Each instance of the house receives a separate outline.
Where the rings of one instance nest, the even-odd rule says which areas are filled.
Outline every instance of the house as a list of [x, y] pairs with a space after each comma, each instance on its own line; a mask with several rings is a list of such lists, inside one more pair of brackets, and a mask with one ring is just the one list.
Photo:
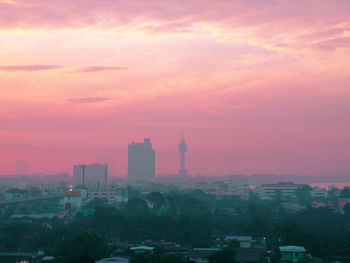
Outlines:
[[311, 256], [308, 254], [307, 253], [305, 248], [300, 246], [280, 246], [279, 249], [281, 253], [281, 263], [293, 263], [298, 262], [303, 259], [311, 259]]
[[208, 263], [210, 258], [215, 252], [219, 250], [219, 248], [192, 248], [194, 249], [188, 252], [187, 258], [188, 260], [193, 261], [199, 263]]
[[224, 247], [234, 242], [237, 242], [241, 248], [266, 248], [266, 241], [265, 237], [261, 237], [243, 236], [234, 236], [229, 235], [225, 236], [214, 236], [212, 240], [216, 247]]
[[265, 249], [263, 248], [237, 248], [234, 250], [235, 260], [233, 260], [237, 263], [259, 263], [263, 262]]
[[28, 197], [28, 190], [15, 188], [12, 188], [6, 191], [5, 192], [5, 200], [10, 201], [10, 200], [19, 199], [24, 199]]
[[135, 254], [139, 254], [148, 253], [153, 254], [154, 248], [155, 247], [145, 246], [138, 246], [136, 247], [132, 247], [129, 249], [135, 253]]
[[109, 257], [111, 258], [107, 258], [101, 259], [95, 262], [96, 263], [128, 263], [130, 262], [129, 258], [115, 257]]

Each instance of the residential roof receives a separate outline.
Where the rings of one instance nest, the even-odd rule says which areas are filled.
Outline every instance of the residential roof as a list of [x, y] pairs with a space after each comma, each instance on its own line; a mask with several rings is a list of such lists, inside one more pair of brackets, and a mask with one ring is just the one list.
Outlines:
[[134, 250], [147, 250], [151, 251], [154, 250], [154, 247], [144, 246], [139, 246], [137, 247], [132, 247], [129, 249]]
[[212, 256], [215, 252], [219, 250], [219, 248], [194, 248], [193, 250], [189, 251], [188, 256], [188, 257], [193, 258], [208, 258]]
[[24, 189], [10, 188], [12, 189], [7, 190], [6, 193], [26, 193], [29, 191]]
[[287, 188], [294, 187], [298, 188], [296, 187], [301, 187], [305, 185], [306, 184], [299, 184], [287, 183], [289, 184], [285, 183], [287, 184], [261, 184], [261, 187], [285, 187]]
[[245, 241], [251, 241], [253, 239], [252, 236], [225, 236], [224, 240], [228, 241], [229, 240], [233, 240], [242, 241], [240, 242]]
[[285, 252], [290, 252], [294, 251], [299, 252], [306, 252], [305, 248], [300, 246], [281, 246], [280, 245], [279, 250]]
[[235, 262], [261, 262], [261, 260], [264, 254], [264, 248], [236, 248], [235, 251]]
[[129, 263], [129, 259], [128, 258], [116, 257], [109, 257], [111, 258], [106, 258], [96, 261], [96, 263]]

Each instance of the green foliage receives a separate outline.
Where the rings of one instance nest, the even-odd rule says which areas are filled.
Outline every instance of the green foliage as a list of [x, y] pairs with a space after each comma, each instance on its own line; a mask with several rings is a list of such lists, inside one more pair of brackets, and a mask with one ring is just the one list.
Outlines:
[[154, 207], [154, 209], [158, 209], [163, 206], [166, 205], [166, 200], [164, 196], [161, 193], [157, 192], [151, 192], [147, 197], [147, 199], [153, 203]]
[[222, 250], [217, 251], [210, 257], [209, 262], [210, 263], [234, 263], [234, 250], [231, 248], [225, 248]]
[[94, 233], [83, 232], [76, 235], [65, 237], [63, 237], [59, 244], [55, 253], [56, 258], [56, 262], [63, 263], [82, 263], [80, 262], [89, 263], [94, 263], [96, 260], [107, 256], [107, 247], [104, 239]]
[[108, 205], [107, 200], [105, 199], [96, 198], [88, 202], [85, 206], [85, 208], [90, 209], [92, 209], [98, 207], [107, 207]]
[[126, 205], [125, 208], [128, 214], [132, 216], [144, 216], [148, 215], [148, 207], [146, 201], [143, 200], [137, 197], [133, 197], [135, 198], [130, 199]]

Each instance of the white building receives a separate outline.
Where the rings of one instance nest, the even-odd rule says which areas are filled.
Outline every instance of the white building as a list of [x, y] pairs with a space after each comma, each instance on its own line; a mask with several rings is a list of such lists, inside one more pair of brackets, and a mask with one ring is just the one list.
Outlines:
[[279, 195], [282, 199], [291, 198], [296, 198], [296, 190], [304, 185], [302, 184], [296, 184], [288, 182], [287, 183], [281, 182], [282, 183], [274, 184], [263, 184], [259, 187], [257, 192], [260, 199], [265, 200], [269, 200], [273, 199], [277, 196]]
[[[106, 189], [108, 176], [107, 171], [108, 173], [108, 166], [109, 165], [105, 164], [95, 163], [97, 164], [83, 165], [74, 165], [73, 170], [73, 174], [74, 186], [76, 187], [80, 186], [80, 187], [84, 186], [92, 190], [98, 191], [102, 191]], [[85, 174], [84, 179], [83, 177], [83, 173]]]
[[155, 176], [155, 151], [152, 147], [152, 145], [149, 138], [145, 138], [143, 143], [138, 143], [132, 142], [134, 143], [128, 145], [128, 179], [131, 181], [145, 181], [152, 180]]
[[233, 176], [229, 176], [227, 185], [228, 187], [228, 192], [233, 193], [235, 193], [243, 199], [248, 199], [249, 193], [249, 189], [248, 180], [240, 178], [236, 178]]
[[108, 204], [109, 205], [113, 205], [117, 202], [117, 198], [116, 191], [108, 191], [94, 192], [90, 192], [89, 190], [88, 195], [88, 197], [87, 202], [91, 201], [95, 199], [99, 199], [106, 200]]
[[310, 192], [311, 199], [312, 198], [327, 198], [328, 196], [328, 191], [326, 189], [322, 188], [316, 186], [316, 187], [313, 188]]
[[75, 210], [79, 210], [83, 204], [83, 199], [84, 193], [80, 190], [73, 190], [72, 188], [67, 191], [64, 192], [64, 194], [62, 202], [61, 202], [65, 210], [70, 210], [74, 209]]

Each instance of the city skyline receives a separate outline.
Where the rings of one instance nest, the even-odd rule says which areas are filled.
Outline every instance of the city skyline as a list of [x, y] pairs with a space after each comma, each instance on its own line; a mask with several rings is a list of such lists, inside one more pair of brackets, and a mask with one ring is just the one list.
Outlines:
[[184, 133], [192, 147], [187, 156], [188, 170], [192, 174], [253, 174], [257, 173], [316, 174], [328, 174], [350, 171], [349, 103], [350, 93], [350, 23], [349, 16], [350, 4], [348, 0], [327, 1], [323, 0], [295, 1], [258, 0], [240, 1], [169, 1], [165, 0], [145, 1], [80, 1], [56, 0], [52, 1], [0, 0], [0, 157], [0, 173], [14, 173], [13, 167], [16, 160], [27, 160], [30, 172], [54, 173], [71, 170], [74, 163], [113, 162], [113, 173], [127, 174], [127, 143], [150, 137], [157, 151], [156, 171], [161, 174], [177, 173], [179, 156], [177, 149], [179, 135]]

